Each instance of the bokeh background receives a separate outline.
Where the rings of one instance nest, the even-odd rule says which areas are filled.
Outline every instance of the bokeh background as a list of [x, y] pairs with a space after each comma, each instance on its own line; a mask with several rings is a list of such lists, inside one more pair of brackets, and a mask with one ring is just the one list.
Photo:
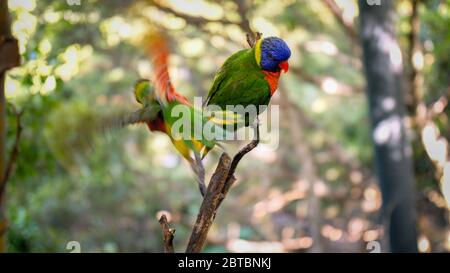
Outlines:
[[[6, 100], [24, 113], [21, 117], [22, 132], [19, 155], [7, 188], [6, 207], [9, 224], [7, 236], [7, 252], [66, 252], [67, 241], [79, 241], [83, 252], [162, 252], [161, 230], [157, 218], [164, 210], [176, 231], [175, 251], [184, 250], [201, 201], [194, 177], [189, 167], [175, 151], [165, 135], [149, 132], [145, 126], [132, 126], [106, 134], [98, 134], [99, 117], [121, 110], [136, 110], [138, 106], [133, 99], [132, 88], [137, 79], [151, 77], [151, 67], [142, 38], [150, 27], [157, 27], [167, 34], [171, 42], [170, 71], [174, 86], [187, 97], [206, 96], [216, 71], [227, 57], [246, 46], [245, 34], [251, 30], [282, 37], [292, 49], [291, 69], [282, 79], [272, 103], [280, 105], [280, 146], [275, 152], [262, 144], [243, 159], [237, 171], [238, 180], [220, 209], [204, 252], [367, 252], [367, 242], [379, 241], [383, 250], [386, 232], [380, 220], [381, 196], [376, 177], [361, 48], [358, 38], [358, 3], [351, 0], [319, 1], [272, 0], [210, 1], [80, 0], [80, 5], [69, 5], [66, 1], [9, 0], [12, 33], [19, 41], [22, 65], [8, 72], [5, 82]], [[447, 148], [450, 135], [448, 96], [450, 61], [450, 1], [426, 0], [420, 1], [394, 0], [395, 22], [407, 82], [415, 82], [420, 91], [420, 105], [433, 110], [434, 115], [420, 128], [411, 125], [415, 115], [409, 110], [410, 137], [413, 147], [416, 206], [409, 208], [417, 213], [418, 249], [422, 252], [449, 252], [450, 236], [448, 209], [450, 197], [450, 171]], [[7, 107], [7, 147], [12, 148], [16, 132], [16, 117], [12, 107]], [[205, 163], [209, 175], [214, 168], [221, 150], [208, 155]], [[228, 151], [235, 152], [244, 142], [226, 145]], [[420, 27], [418, 32], [412, 31], [417, 21]]]

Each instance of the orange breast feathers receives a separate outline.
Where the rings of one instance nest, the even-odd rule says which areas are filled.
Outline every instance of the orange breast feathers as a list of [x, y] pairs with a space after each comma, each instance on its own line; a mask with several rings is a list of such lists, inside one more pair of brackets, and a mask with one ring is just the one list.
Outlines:
[[262, 71], [265, 75], [265, 79], [268, 83], [270, 88], [270, 92], [272, 96], [278, 88], [278, 83], [280, 75], [280, 72], [274, 72], [266, 71]]

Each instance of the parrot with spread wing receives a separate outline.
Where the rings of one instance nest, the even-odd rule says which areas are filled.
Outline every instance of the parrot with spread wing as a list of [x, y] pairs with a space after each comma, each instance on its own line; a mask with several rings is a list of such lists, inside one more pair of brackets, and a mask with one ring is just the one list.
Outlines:
[[[220, 109], [225, 110], [228, 105], [234, 106], [239, 105], [245, 107], [252, 105], [256, 106], [257, 115], [261, 113], [259, 106], [267, 106], [272, 96], [276, 91], [281, 71], [287, 72], [289, 68], [288, 60], [291, 56], [291, 52], [287, 44], [281, 39], [277, 37], [270, 37], [262, 39], [258, 33], [256, 42], [251, 48], [238, 51], [228, 58], [216, 74], [211, 88], [205, 102], [206, 106], [217, 105]], [[252, 122], [246, 115], [245, 120], [246, 127]]]
[[[169, 52], [166, 37], [160, 33], [157, 32], [150, 34], [147, 40], [147, 51], [151, 58], [153, 69], [153, 77], [152, 81], [146, 80], [140, 80], [135, 84], [134, 91], [135, 99], [143, 108], [131, 114], [123, 116], [119, 122], [119, 126], [142, 122], [146, 123], [150, 130], [164, 133], [168, 136], [176, 149], [189, 163], [197, 176], [201, 193], [204, 195], [206, 190], [204, 182], [204, 178], [205, 172], [201, 161], [206, 154], [217, 144], [217, 140], [209, 136], [205, 136], [204, 126], [209, 124], [210, 128], [209, 132], [214, 132], [218, 135], [225, 135], [223, 128], [223, 124], [227, 122], [226, 115], [222, 114], [220, 116], [225, 118], [215, 118], [205, 114], [202, 109], [195, 108], [186, 97], [175, 91], [174, 87], [171, 83], [168, 71], [168, 62]], [[238, 123], [241, 121], [233, 114], [231, 120]]]
[[[154, 85], [149, 80], [143, 79], [137, 82], [134, 87], [134, 93], [136, 101], [141, 104], [142, 108], [132, 113], [124, 114], [118, 118], [114, 117], [111, 121], [105, 122], [107, 129], [139, 123], [145, 123], [152, 132], [160, 132], [167, 135], [178, 152], [187, 160], [195, 174], [201, 194], [204, 196], [206, 189], [204, 182], [204, 178], [205, 172], [201, 160], [206, 153], [216, 145], [215, 140], [208, 140], [201, 135], [197, 138], [195, 134], [202, 134], [201, 127], [198, 130], [194, 125], [196, 119], [205, 122], [202, 112], [192, 106], [186, 98], [172, 89], [173, 94], [162, 93], [165, 98], [163, 99], [159, 97]], [[183, 128], [176, 132], [173, 130], [175, 123], [180, 120], [185, 120]], [[172, 111], [178, 106], [186, 114], [183, 116], [173, 116]], [[171, 86], [169, 83], [167, 87], [169, 91]]]
[[[188, 162], [192, 163], [195, 159], [195, 154], [200, 154], [202, 159], [217, 143], [216, 139], [209, 137], [205, 137], [204, 126], [209, 122], [216, 127], [214, 130], [219, 130], [218, 134], [223, 134], [221, 127], [226, 120], [213, 119], [209, 116], [204, 114], [201, 109], [196, 108], [183, 96], [175, 92], [174, 96], [175, 100], [170, 100], [166, 103], [162, 103], [156, 96], [155, 87], [149, 80], [141, 79], [135, 85], [134, 90], [135, 100], [144, 107], [131, 115], [136, 117], [127, 120], [137, 120], [137, 122], [145, 122], [150, 130], [165, 133], [171, 140], [177, 150]], [[177, 122], [185, 127], [180, 128], [176, 127]], [[177, 115], [184, 110], [184, 116]], [[178, 111], [174, 109], [180, 107]], [[234, 116], [232, 120], [237, 120]], [[191, 152], [195, 152], [193, 156]]]

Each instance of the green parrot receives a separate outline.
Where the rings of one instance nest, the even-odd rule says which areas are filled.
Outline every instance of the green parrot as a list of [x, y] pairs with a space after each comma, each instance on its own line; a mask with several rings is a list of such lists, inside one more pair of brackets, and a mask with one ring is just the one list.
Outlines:
[[191, 165], [198, 160], [197, 156], [201, 159], [216, 145], [218, 140], [223, 139], [227, 132], [223, 131], [223, 126], [228, 123], [243, 123], [242, 119], [232, 113], [228, 113], [225, 111], [218, 111], [212, 115], [203, 109], [194, 107], [186, 98], [176, 91], [174, 87], [171, 83], [168, 71], [169, 64], [168, 63], [169, 51], [166, 37], [157, 31], [147, 37], [147, 51], [152, 62], [153, 70], [153, 78], [152, 82], [147, 80], [139, 81], [135, 87], [135, 98], [142, 105], [144, 110], [149, 107], [159, 106], [160, 110], [155, 119], [146, 122], [151, 131], [159, 131], [168, 135], [175, 147], [180, 153]]
[[[208, 118], [203, 115], [202, 109], [198, 109], [192, 106], [186, 98], [176, 92], [166, 97], [170, 98], [166, 100], [160, 100], [157, 95], [154, 85], [148, 80], [139, 80], [134, 87], [134, 93], [136, 101], [143, 107], [128, 117], [126, 123], [144, 122], [152, 132], [161, 132], [167, 135], [178, 152], [187, 160], [195, 174], [199, 185], [200, 192], [204, 196], [206, 189], [204, 182], [204, 178], [205, 172], [201, 160], [216, 144], [216, 140], [206, 138], [203, 134], [202, 124], [208, 123]], [[221, 126], [217, 126], [216, 130], [223, 130]], [[181, 113], [184, 115], [174, 115], [174, 113]], [[196, 123], [200, 125], [196, 127]]]
[[[245, 107], [252, 105], [256, 106], [257, 115], [268, 105], [272, 96], [275, 92], [278, 86], [278, 81], [282, 70], [287, 73], [289, 67], [288, 60], [291, 56], [291, 52], [288, 46], [282, 39], [275, 37], [270, 37], [262, 39], [258, 39], [252, 48], [238, 51], [228, 58], [216, 74], [205, 103], [207, 107], [214, 105], [225, 111], [228, 105], [233, 106], [241, 105]], [[249, 117], [245, 115], [245, 124], [247, 127], [251, 121]], [[263, 106], [260, 110], [259, 106]]]
[[[169, 52], [165, 37], [159, 33], [155, 33], [148, 38], [148, 51], [152, 61], [154, 81], [145, 80], [141, 80], [137, 82], [134, 88], [134, 93], [136, 101], [141, 104], [142, 108], [126, 118], [124, 124], [129, 123], [143, 122], [147, 124], [148, 128], [152, 131], [162, 132], [168, 136], [176, 149], [189, 163], [197, 177], [202, 195], [205, 193], [204, 175], [204, 169], [201, 160], [217, 143], [216, 139], [210, 135], [204, 134], [210, 132], [214, 132], [218, 135], [224, 135], [223, 124], [228, 120], [216, 118], [206, 115], [202, 108], [196, 108], [186, 98], [176, 91], [174, 87], [171, 83], [168, 71], [168, 60]], [[205, 126], [209, 126], [210, 131], [205, 131]], [[239, 122], [239, 120], [233, 116], [232, 120]], [[226, 117], [226, 115], [221, 114], [220, 116]]]

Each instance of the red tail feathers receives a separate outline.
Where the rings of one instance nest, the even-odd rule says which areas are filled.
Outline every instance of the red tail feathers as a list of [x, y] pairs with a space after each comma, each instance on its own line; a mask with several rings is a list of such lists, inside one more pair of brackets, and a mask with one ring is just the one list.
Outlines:
[[162, 101], [166, 100], [168, 102], [178, 101], [185, 104], [190, 104], [187, 98], [176, 92], [170, 80], [168, 69], [168, 64], [169, 52], [167, 38], [163, 34], [158, 32], [155, 32], [149, 35], [147, 51], [149, 55], [153, 67], [154, 75], [154, 79], [153, 79], [156, 89], [156, 93], [159, 100]]

